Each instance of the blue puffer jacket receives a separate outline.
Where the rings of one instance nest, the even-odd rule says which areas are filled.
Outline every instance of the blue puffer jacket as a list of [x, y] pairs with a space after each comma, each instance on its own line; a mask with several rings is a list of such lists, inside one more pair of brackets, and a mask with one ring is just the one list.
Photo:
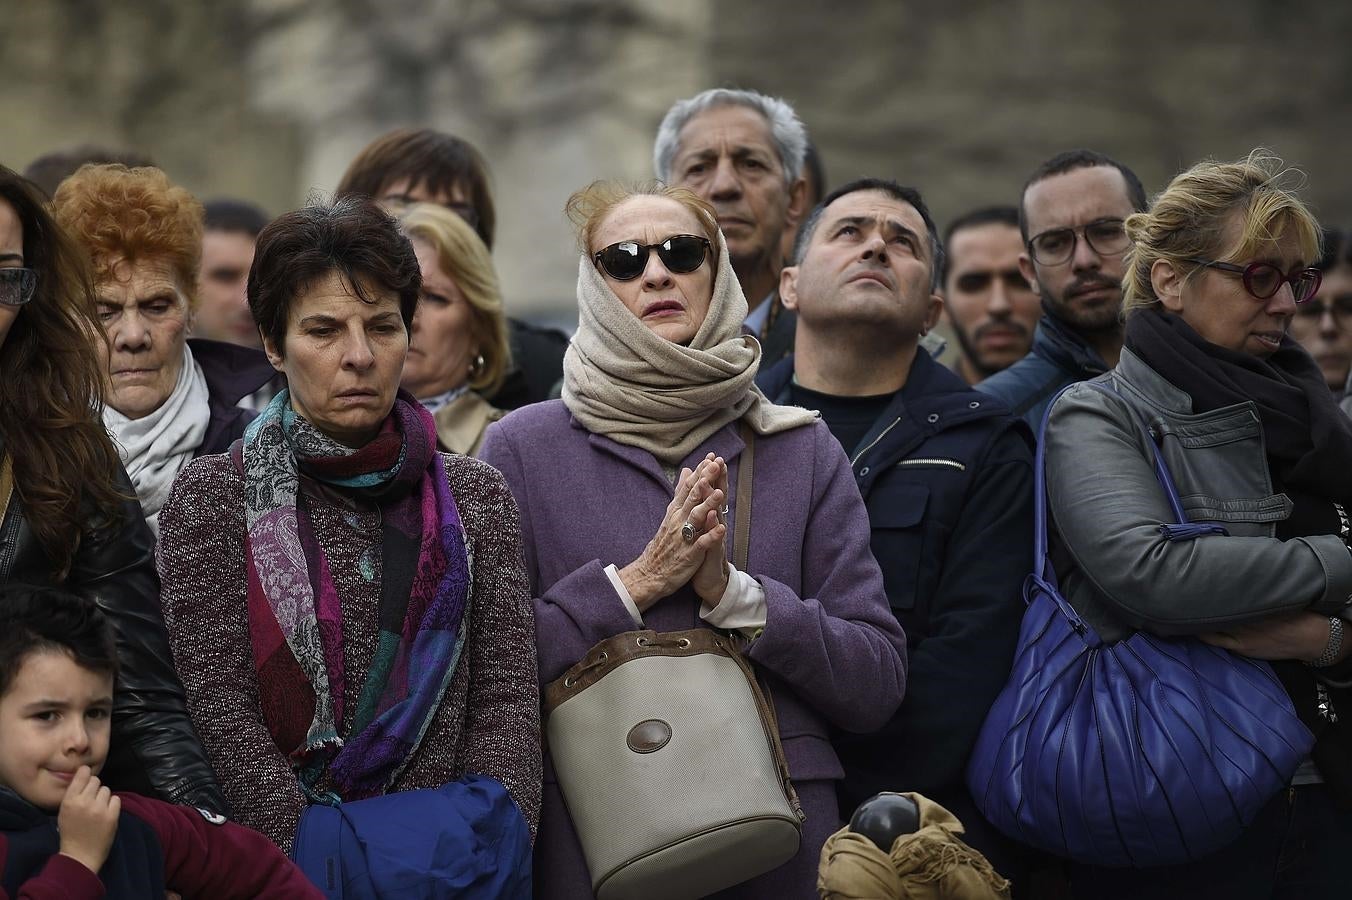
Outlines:
[[1022, 417], [1034, 431], [1039, 427], [1048, 404], [1064, 386], [1104, 374], [1109, 368], [1100, 355], [1063, 321], [1045, 312], [1037, 328], [1030, 353], [1011, 366], [976, 385], [976, 389], [999, 399], [1014, 415]]
[[[911, 675], [903, 705], [882, 730], [869, 735], [838, 734], [833, 740], [847, 774], [839, 789], [842, 815], [848, 818], [858, 803], [880, 790], [921, 791], [956, 812], [969, 828], [968, 841], [991, 856], [993, 834], [986, 841], [961, 776], [983, 718], [1007, 679], [1024, 608], [1020, 589], [1031, 567], [1033, 511], [1032, 433], [998, 401], [978, 392], [920, 351], [903, 386], [857, 448], [848, 448], [853, 472], [869, 512], [872, 550], [881, 566], [890, 603], [907, 636]], [[788, 403], [794, 357], [790, 356], [759, 377], [758, 384], [771, 400]]]

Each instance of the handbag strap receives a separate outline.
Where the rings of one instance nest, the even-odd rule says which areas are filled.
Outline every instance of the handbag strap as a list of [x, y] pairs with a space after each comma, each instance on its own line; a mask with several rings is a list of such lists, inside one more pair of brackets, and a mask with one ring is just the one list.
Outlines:
[[739, 458], [736, 494], [733, 540], [733, 565], [740, 571], [746, 572], [749, 549], [751, 508], [752, 502], [752, 485], [755, 449], [755, 432], [743, 418], [739, 430], [745, 446]]
[[1046, 432], [1051, 413], [1055, 405], [1066, 392], [1080, 384], [1116, 398], [1126, 406], [1133, 420], [1144, 432], [1152, 452], [1153, 467], [1157, 480], [1164, 491], [1175, 522], [1159, 524], [1159, 531], [1171, 542], [1194, 539], [1209, 534], [1228, 535], [1228, 531], [1216, 523], [1191, 523], [1183, 508], [1177, 488], [1155, 437], [1155, 433], [1142, 416], [1120, 393], [1100, 380], [1073, 383], [1061, 389], [1047, 406], [1039, 429], [1035, 461], [1035, 482], [1034, 575], [1039, 579], [1043, 579], [1048, 568], [1048, 529], [1046, 505], [1045, 464]]

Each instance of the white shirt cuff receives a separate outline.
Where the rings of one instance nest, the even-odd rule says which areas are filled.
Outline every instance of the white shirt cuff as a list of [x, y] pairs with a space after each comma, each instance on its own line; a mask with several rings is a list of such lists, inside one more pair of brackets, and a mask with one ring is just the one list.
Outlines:
[[618, 567], [614, 564], [606, 565], [604, 570], [614, 589], [625, 606], [636, 626], [641, 629], [645, 627], [641, 614], [619, 575]]
[[706, 600], [701, 602], [700, 618], [712, 626], [726, 630], [738, 630], [748, 637], [754, 637], [755, 633], [765, 627], [767, 616], [767, 603], [764, 589], [754, 577], [738, 570], [729, 563], [728, 585], [718, 603], [711, 607]]

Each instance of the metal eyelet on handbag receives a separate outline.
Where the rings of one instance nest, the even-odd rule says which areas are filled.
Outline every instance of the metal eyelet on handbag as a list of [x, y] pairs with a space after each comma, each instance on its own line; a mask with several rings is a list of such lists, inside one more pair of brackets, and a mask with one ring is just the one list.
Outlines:
[[637, 645], [641, 647], [646, 647], [649, 643], [646, 638], [642, 637], [638, 637], [636, 640]]
[[688, 648], [692, 643], [687, 639], [683, 638], [678, 642], [678, 646], [682, 649]]

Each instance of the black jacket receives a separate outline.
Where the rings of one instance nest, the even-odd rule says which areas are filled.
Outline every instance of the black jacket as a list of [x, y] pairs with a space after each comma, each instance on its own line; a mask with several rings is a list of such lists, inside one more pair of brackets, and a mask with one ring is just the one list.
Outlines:
[[[140, 793], [174, 803], [188, 803], [225, 814], [227, 806], [186, 709], [183, 689], [175, 670], [159, 603], [159, 583], [153, 554], [154, 540], [136, 500], [127, 500], [121, 507], [120, 520], [100, 528], [89, 527], [82, 535], [66, 582], [58, 585], [53, 576], [54, 565], [28, 524], [16, 491], [0, 526], [0, 580], [59, 586], [95, 601], [108, 617], [115, 631], [119, 668], [114, 697], [111, 749], [103, 779], [115, 789]], [[119, 486], [128, 497], [136, 496], [124, 472]]]
[[506, 374], [503, 383], [491, 397], [486, 398], [492, 406], [505, 411], [549, 399], [552, 391], [562, 378], [563, 359], [569, 342], [568, 336], [558, 329], [537, 326], [514, 318], [508, 318], [509, 340], [513, 366]]
[[[904, 385], [857, 448], [846, 448], [870, 517], [872, 548], [882, 570], [889, 601], [907, 636], [909, 659], [908, 691], [899, 711], [881, 731], [868, 735], [838, 734], [834, 742], [846, 773], [839, 789], [842, 815], [848, 818], [858, 804], [879, 791], [919, 791], [946, 805], [968, 823], [973, 812], [963, 780], [965, 765], [985, 715], [1007, 679], [1024, 609], [1020, 588], [1031, 568], [1033, 515], [1031, 434], [1000, 402], [976, 391], [920, 350]], [[767, 397], [785, 403], [794, 361], [791, 355], [757, 379]]]
[[1040, 427], [1047, 405], [1064, 386], [1103, 375], [1109, 367], [1094, 349], [1067, 324], [1050, 314], [1044, 313], [1036, 330], [1031, 351], [1022, 359], [979, 383], [975, 389], [997, 398], [1015, 415], [1023, 418], [1034, 432]]
[[194, 455], [198, 457], [227, 451], [232, 443], [243, 436], [244, 428], [258, 414], [237, 405], [243, 398], [257, 391], [278, 375], [264, 353], [254, 349], [229, 343], [197, 338], [187, 340], [194, 359], [201, 368], [207, 385], [210, 419], [201, 445]]

